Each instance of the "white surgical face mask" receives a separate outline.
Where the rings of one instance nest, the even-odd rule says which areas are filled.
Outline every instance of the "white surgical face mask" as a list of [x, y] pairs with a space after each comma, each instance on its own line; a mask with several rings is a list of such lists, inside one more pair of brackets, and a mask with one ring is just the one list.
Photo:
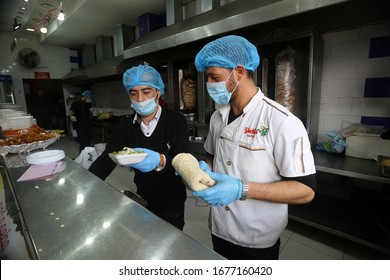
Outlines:
[[131, 100], [131, 106], [139, 115], [143, 116], [147, 116], [153, 113], [157, 105], [156, 101], [155, 103], [155, 99], [156, 99], [158, 94], [155, 94], [157, 95], [153, 98], [140, 102], [138, 102]]
[[237, 82], [233, 90], [230, 93], [227, 89], [226, 83], [229, 79], [234, 71], [234, 68], [229, 75], [226, 81], [218, 82], [207, 82], [206, 84], [207, 90], [210, 96], [217, 104], [221, 105], [225, 105], [229, 104], [232, 95], [237, 87], [239, 82], [237, 80]]

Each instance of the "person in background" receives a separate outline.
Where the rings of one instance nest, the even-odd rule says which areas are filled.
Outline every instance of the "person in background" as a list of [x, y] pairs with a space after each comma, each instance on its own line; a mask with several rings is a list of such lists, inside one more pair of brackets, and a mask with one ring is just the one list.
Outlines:
[[77, 138], [80, 145], [79, 148], [80, 153], [85, 147], [92, 146], [91, 139], [91, 134], [89, 125], [89, 121], [91, 117], [91, 111], [94, 98], [94, 94], [91, 90], [87, 90], [81, 93], [82, 96], [80, 100], [77, 100], [73, 102], [70, 108], [70, 119], [73, 123], [73, 127], [77, 133]]
[[55, 105], [50, 97], [42, 89], [38, 89], [31, 97], [29, 113], [35, 117], [38, 126], [47, 130], [54, 129], [53, 125], [53, 121], [55, 109]]
[[160, 75], [153, 67], [142, 65], [128, 69], [123, 76], [123, 83], [135, 113], [128, 117], [122, 118], [113, 133], [111, 139], [107, 144], [105, 151], [90, 166], [89, 171], [103, 180], [112, 172], [116, 165], [109, 157], [109, 153], [121, 150], [125, 147], [141, 150], [148, 154], [142, 162], [127, 166], [135, 169], [134, 181], [137, 187], [137, 194], [147, 201], [147, 208], [158, 216], [182, 230], [184, 226], [184, 211], [186, 196], [186, 189], [180, 177], [175, 175], [175, 171], [171, 163], [173, 157], [179, 153], [188, 152], [189, 146], [189, 139], [186, 121], [181, 114], [158, 105], [160, 97], [164, 94], [164, 85]]
[[255, 84], [253, 78], [253, 72], [259, 64], [260, 60], [256, 47], [243, 37], [230, 35], [211, 42], [205, 45], [196, 56], [195, 63], [197, 70], [207, 75], [207, 89], [211, 98], [222, 107], [212, 114], [209, 132], [204, 145], [206, 152], [206, 160], [199, 162], [200, 167], [208, 173], [218, 184], [205, 190], [194, 192], [193, 194], [211, 204], [211, 230], [214, 250], [229, 259], [278, 259], [279, 255], [280, 236], [288, 221], [288, 204], [301, 204], [310, 202], [314, 198], [316, 186], [315, 167], [311, 147], [306, 130], [302, 122], [285, 108], [273, 100], [267, 98]]

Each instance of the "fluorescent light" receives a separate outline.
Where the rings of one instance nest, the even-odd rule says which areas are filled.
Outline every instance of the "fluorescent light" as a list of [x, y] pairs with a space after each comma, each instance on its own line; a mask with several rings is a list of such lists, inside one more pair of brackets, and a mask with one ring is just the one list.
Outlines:
[[35, 30], [32, 28], [26, 28], [27, 32], [28, 31], [34, 32]]
[[15, 17], [14, 19], [14, 23], [13, 28], [14, 26], [14, 31], [18, 30], [21, 26], [21, 24]]
[[59, 14], [57, 19], [61, 21], [63, 21], [65, 19], [65, 15], [63, 11], [61, 9], [61, 12]]

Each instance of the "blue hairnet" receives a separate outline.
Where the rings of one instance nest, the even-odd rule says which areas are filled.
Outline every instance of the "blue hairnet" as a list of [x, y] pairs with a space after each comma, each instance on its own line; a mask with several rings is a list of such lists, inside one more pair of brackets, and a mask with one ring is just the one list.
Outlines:
[[224, 68], [234, 68], [240, 64], [246, 69], [254, 71], [258, 66], [260, 62], [260, 58], [256, 47], [246, 39], [240, 36], [230, 35], [218, 39], [206, 44], [196, 56], [195, 61], [195, 66], [199, 72], [204, 72], [208, 66], [214, 66]]
[[87, 96], [91, 98], [92, 100], [94, 97], [94, 93], [93, 92], [89, 90], [85, 90], [81, 95], [83, 96]]
[[126, 89], [127, 94], [130, 89], [136, 86], [143, 85], [150, 86], [157, 89], [161, 91], [161, 95], [165, 94], [164, 93], [164, 84], [160, 75], [154, 68], [149, 66], [143, 65], [138, 65], [140, 66], [130, 68], [124, 73], [123, 78], [123, 84]]

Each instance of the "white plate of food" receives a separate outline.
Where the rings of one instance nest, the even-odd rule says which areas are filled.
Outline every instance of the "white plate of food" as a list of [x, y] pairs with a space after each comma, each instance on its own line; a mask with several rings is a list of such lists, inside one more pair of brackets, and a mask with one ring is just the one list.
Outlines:
[[115, 162], [120, 165], [124, 165], [135, 164], [140, 162], [144, 160], [144, 159], [147, 155], [147, 153], [143, 151], [136, 151], [132, 148], [124, 147], [121, 151], [109, 153], [110, 158]]
[[64, 158], [66, 156], [65, 155], [64, 151], [60, 150], [48, 150], [46, 151], [38, 152], [28, 155], [26, 158], [27, 163], [35, 165], [47, 164], [55, 162], [60, 160]]

